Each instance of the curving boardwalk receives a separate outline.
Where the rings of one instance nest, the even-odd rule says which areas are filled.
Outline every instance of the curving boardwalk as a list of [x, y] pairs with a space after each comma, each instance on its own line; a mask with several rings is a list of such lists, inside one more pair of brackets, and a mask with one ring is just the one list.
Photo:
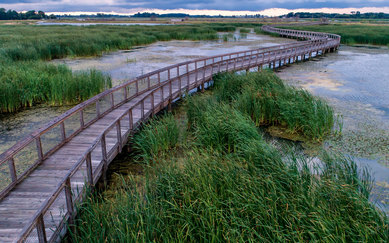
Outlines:
[[340, 36], [332, 34], [281, 29], [269, 26], [262, 26], [263, 31], [279, 34], [284, 37], [302, 39], [303, 41], [271, 47], [204, 58], [177, 64], [144, 75], [108, 90], [74, 107], [51, 122], [19, 142], [0, 156], [0, 242], [53, 242], [66, 232], [66, 223], [71, 222], [75, 215], [75, 204], [81, 201], [86, 192], [87, 185], [93, 187], [102, 176], [104, 178], [109, 164], [121, 150], [131, 134], [149, 117], [168, 107], [185, 93], [196, 88], [204, 89], [204, 84], [210, 81], [213, 75], [220, 72], [246, 70], [257, 68], [259, 72], [264, 67], [275, 68], [336, 50], [340, 43]]

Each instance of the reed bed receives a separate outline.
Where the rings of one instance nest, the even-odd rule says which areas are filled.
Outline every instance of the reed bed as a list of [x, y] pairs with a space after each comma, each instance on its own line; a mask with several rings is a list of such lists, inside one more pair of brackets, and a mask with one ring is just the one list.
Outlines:
[[334, 111], [325, 101], [312, 95], [307, 91], [287, 85], [273, 73], [269, 71], [260, 73], [240, 74], [222, 74], [215, 77], [215, 96], [219, 102], [229, 102], [240, 111], [250, 116], [257, 126], [279, 126], [286, 129], [286, 133], [300, 135], [310, 140], [321, 141], [326, 136], [331, 133], [334, 123]]
[[145, 161], [155, 161], [159, 155], [167, 152], [175, 147], [178, 143], [179, 129], [175, 120], [172, 115], [166, 115], [159, 119], [155, 119], [151, 120], [148, 124], [143, 127], [142, 132], [135, 135], [133, 139], [133, 146], [139, 153], [140, 157]]
[[0, 112], [13, 112], [25, 107], [30, 107], [36, 104], [45, 103], [52, 105], [77, 104], [84, 100], [89, 98], [98, 93], [102, 92], [107, 88], [111, 87], [111, 79], [107, 76], [98, 71], [92, 70], [72, 73], [70, 69], [63, 65], [55, 65], [34, 61], [28, 62], [15, 62], [10, 65], [4, 64], [0, 64]]
[[[187, 98], [184, 119], [188, 139], [178, 139], [183, 131], [175, 126], [183, 121], [173, 123], [171, 115], [152, 122], [139, 132], [136, 149], [141, 158], [150, 158], [150, 147], [158, 157], [158, 162], [151, 166], [146, 162], [144, 177], [130, 176], [114, 187], [117, 193], [96, 194], [88, 198], [79, 209], [79, 217], [75, 222], [75, 227], [71, 227], [68, 239], [73, 242], [105, 242], [109, 241], [128, 242], [223, 242], [303, 242], [310, 241], [353, 242], [387, 242], [389, 238], [389, 221], [386, 215], [373, 206], [368, 200], [371, 187], [371, 180], [367, 171], [361, 171], [350, 158], [329, 153], [324, 151], [318, 155], [319, 161], [313, 161], [302, 155], [285, 148], [278, 149], [265, 141], [250, 116], [236, 108], [231, 101], [218, 101], [217, 96], [207, 96], [202, 95]], [[161, 139], [156, 138], [156, 134], [161, 134]], [[171, 150], [172, 145], [179, 149]]]

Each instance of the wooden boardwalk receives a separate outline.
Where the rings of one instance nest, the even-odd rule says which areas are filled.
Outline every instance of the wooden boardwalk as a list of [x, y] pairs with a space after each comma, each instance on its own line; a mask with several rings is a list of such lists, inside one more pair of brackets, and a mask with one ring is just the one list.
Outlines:
[[66, 223], [71, 222], [75, 215], [74, 205], [83, 199], [87, 185], [93, 187], [101, 177], [105, 178], [105, 174], [109, 164], [121, 150], [132, 132], [143, 122], [153, 115], [169, 106], [187, 92], [196, 88], [204, 89], [204, 85], [211, 80], [213, 75], [220, 72], [256, 69], [260, 72], [264, 67], [275, 68], [336, 50], [340, 43], [340, 36], [331, 34], [280, 29], [263, 25], [262, 30], [279, 34], [284, 37], [304, 39], [304, 41], [247, 51], [239, 52], [199, 59], [170, 66], [142, 76], [106, 91], [76, 106], [19, 142], [0, 156], [0, 242], [53, 242], [66, 232]]

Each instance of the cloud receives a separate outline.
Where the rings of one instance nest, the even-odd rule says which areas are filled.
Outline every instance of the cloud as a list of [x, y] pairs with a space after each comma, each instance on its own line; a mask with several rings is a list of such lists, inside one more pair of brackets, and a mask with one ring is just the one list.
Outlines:
[[14, 9], [18, 11], [24, 11], [33, 9], [38, 10], [42, 10], [48, 12], [103, 12], [130, 13], [147, 9], [154, 10], [175, 10], [184, 9], [190, 11], [200, 10], [204, 11], [215, 10], [238, 11], [248, 11], [255, 12], [262, 11], [266, 9], [318, 9], [325, 8], [338, 9], [345, 8], [349, 9], [372, 8], [377, 8], [376, 11], [389, 11], [385, 7], [389, 7], [389, 0], [345, 0], [341, 1], [337, 0], [237, 0], [146, 0], [85, 0], [81, 1], [71, 0], [50, 0], [46, 1], [40, 0], [0, 0], [0, 7], [8, 9]]

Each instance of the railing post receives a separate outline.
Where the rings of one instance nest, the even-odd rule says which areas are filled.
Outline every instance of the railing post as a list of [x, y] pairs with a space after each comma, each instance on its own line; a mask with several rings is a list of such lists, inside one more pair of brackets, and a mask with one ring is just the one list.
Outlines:
[[66, 135], [64, 122], [61, 122], [60, 126], [61, 132], [61, 137], [62, 141], [65, 141], [66, 139]]
[[197, 83], [198, 75], [197, 65], [197, 61], [195, 61], [195, 83]]
[[85, 125], [84, 122], [84, 114], [82, 108], [80, 111], [80, 128], [83, 129]]
[[154, 103], [154, 92], [151, 92], [150, 96], [151, 94], [151, 99], [150, 97], [151, 101], [151, 114], [154, 115], [155, 106]]
[[65, 185], [65, 194], [67, 209], [69, 213], [69, 224], [71, 224], [73, 223], [72, 220], [74, 212], [73, 202], [72, 197], [72, 193], [70, 180], [69, 176], [66, 180]]
[[100, 103], [98, 99], [96, 102], [96, 110], [97, 116], [99, 119], [100, 115]]
[[144, 109], [144, 99], [142, 99], [141, 104], [141, 118], [143, 121], [145, 112]]
[[124, 101], [127, 101], [128, 97], [127, 86], [125, 86], [124, 89]]
[[38, 238], [39, 243], [46, 243], [47, 241], [45, 227], [43, 217], [43, 215], [40, 215], [38, 218], [36, 225]]
[[43, 154], [41, 141], [40, 137], [37, 137], [36, 140], [36, 145], [37, 149], [38, 157], [41, 163], [43, 160]]
[[132, 130], [133, 128], [133, 120], [132, 109], [130, 109], [129, 112], [129, 129]]
[[121, 119], [117, 120], [116, 125], [117, 134], [118, 146], [118, 152], [120, 153], [122, 150], [123, 145], [122, 142], [121, 129], [120, 120]]
[[92, 187], [94, 185], [93, 178], [93, 172], [92, 165], [91, 152], [89, 152], [86, 157], [86, 161], [87, 177], [89, 186]]
[[103, 169], [102, 173], [104, 185], [107, 181], [106, 172], [108, 168], [108, 161], [106, 145], [105, 133], [103, 133], [101, 140], [102, 151], [103, 163]]
[[148, 86], [148, 90], [149, 90], [151, 86], [150, 81], [150, 76], [147, 77]]
[[9, 168], [12, 181], [12, 182], [16, 182], [17, 180], [17, 175], [15, 167], [14, 159], [12, 156], [12, 158], [8, 160], [8, 164]]
[[113, 93], [114, 92], [110, 93], [111, 107], [112, 110], [114, 107], [114, 98]]
[[158, 72], [158, 84], [162, 83], [161, 82], [160, 77], [160, 72]]

